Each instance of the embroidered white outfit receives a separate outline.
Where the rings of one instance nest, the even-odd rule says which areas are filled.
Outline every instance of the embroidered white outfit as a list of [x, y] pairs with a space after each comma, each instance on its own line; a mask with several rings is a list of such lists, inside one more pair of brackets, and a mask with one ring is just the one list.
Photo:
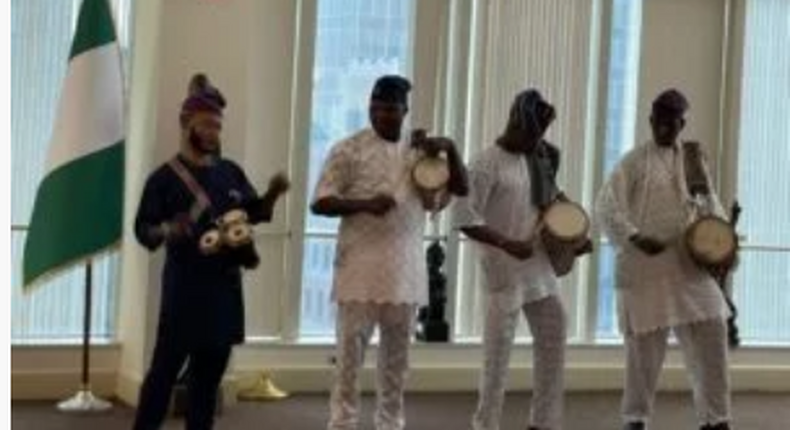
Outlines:
[[[727, 373], [727, 344], [725, 320], [728, 315], [725, 300], [713, 278], [695, 265], [687, 254], [682, 239], [686, 228], [699, 212], [723, 214], [723, 210], [714, 191], [704, 201], [694, 202], [688, 192], [685, 175], [683, 154], [679, 146], [663, 147], [649, 142], [631, 150], [617, 165], [601, 191], [596, 204], [595, 221], [616, 247], [616, 286], [620, 327], [625, 337], [627, 360], [626, 381], [622, 408], [625, 421], [647, 422], [651, 413], [656, 383], [663, 362], [669, 328], [673, 330], [682, 348], [693, 385], [695, 401], [701, 425], [729, 421], [729, 381]], [[668, 245], [659, 255], [649, 256], [629, 242], [629, 237], [636, 232], [658, 239]]]
[[[488, 299], [484, 337], [485, 361], [480, 380], [479, 403], [472, 422], [474, 430], [498, 430], [504, 398], [504, 390], [513, 340], [519, 314], [523, 313], [533, 334], [534, 378], [531, 425], [544, 429], [560, 429], [562, 416], [563, 379], [566, 330], [566, 316], [557, 292], [557, 281], [550, 263], [540, 241], [536, 239], [534, 256], [521, 262], [500, 249], [480, 244]], [[455, 202], [455, 227], [488, 226], [508, 238], [528, 240], [533, 238], [539, 213], [531, 201], [529, 168], [525, 156], [508, 152], [497, 145], [493, 145], [480, 152], [469, 167], [470, 195]]]
[[379, 327], [380, 337], [378, 371], [376, 425], [377, 430], [399, 430], [404, 427], [403, 390], [408, 364], [408, 352], [415, 314], [416, 306], [427, 304], [427, 272], [423, 242], [423, 233], [426, 215], [410, 176], [417, 155], [408, 140], [393, 143], [382, 139], [371, 129], [365, 129], [338, 143], [332, 148], [319, 179], [314, 196], [315, 200], [332, 196], [349, 199], [368, 199], [380, 194], [388, 194], [396, 200], [397, 206], [382, 216], [363, 213], [343, 217], [340, 224], [334, 270], [333, 299], [338, 302], [337, 337], [337, 379], [330, 404], [331, 416], [328, 428], [332, 430], [356, 429], [358, 425], [358, 372], [363, 363], [364, 353], [375, 326]]

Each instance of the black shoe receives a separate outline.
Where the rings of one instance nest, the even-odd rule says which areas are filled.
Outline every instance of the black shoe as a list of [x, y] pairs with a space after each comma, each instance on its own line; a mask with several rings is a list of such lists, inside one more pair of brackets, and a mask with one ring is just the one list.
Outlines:
[[730, 425], [726, 422], [722, 422], [715, 425], [708, 424], [701, 427], [700, 426], [700, 430], [730, 430]]
[[623, 430], [644, 430], [647, 428], [646, 427], [645, 423], [641, 422], [628, 422], [623, 428]]

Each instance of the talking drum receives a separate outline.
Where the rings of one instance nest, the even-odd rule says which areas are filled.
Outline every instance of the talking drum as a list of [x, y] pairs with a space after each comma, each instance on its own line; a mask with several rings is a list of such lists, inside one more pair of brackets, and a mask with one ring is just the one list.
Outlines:
[[412, 179], [418, 191], [424, 206], [427, 210], [435, 212], [444, 208], [449, 201], [449, 194], [447, 190], [447, 186], [450, 178], [450, 173], [447, 159], [437, 156], [423, 156], [415, 165], [412, 171]]
[[711, 215], [707, 215], [699, 218], [688, 227], [685, 234], [685, 245], [692, 260], [703, 269], [713, 269], [731, 264], [735, 258], [737, 250], [737, 236], [731, 224], [719, 217]]
[[260, 261], [259, 257], [254, 245], [254, 241], [253, 228], [245, 211], [237, 209], [226, 213], [217, 221], [221, 232], [223, 245], [227, 248], [229, 257], [240, 265], [248, 269], [252, 269], [258, 266]]
[[248, 217], [245, 211], [239, 209], [235, 209], [229, 211], [221, 216], [218, 221], [222, 235], [223, 243], [232, 249], [246, 244], [252, 242], [252, 229], [248, 222]]
[[233, 209], [224, 214], [219, 218], [218, 223], [221, 228], [226, 228], [238, 224], [243, 223], [247, 223], [248, 219], [246, 212], [242, 210], [238, 209]]
[[220, 233], [217, 229], [211, 229], [203, 234], [200, 239], [199, 244], [200, 249], [203, 254], [207, 255], [211, 255], [217, 253], [220, 249], [222, 245], [222, 239]]
[[238, 248], [253, 242], [253, 231], [246, 212], [239, 209], [234, 209], [224, 214], [215, 221], [218, 228], [213, 228], [205, 232], [201, 237], [199, 241], [199, 247], [201, 252], [205, 255], [210, 255], [218, 253], [223, 247], [232, 248]]
[[573, 266], [578, 250], [584, 246], [588, 239], [590, 224], [589, 217], [581, 206], [575, 203], [567, 201], [556, 201], [544, 211], [540, 232], [540, 237], [556, 275], [562, 276], [570, 272]]
[[225, 242], [229, 248], [236, 248], [252, 242], [252, 229], [247, 223], [237, 223], [224, 230], [224, 244]]

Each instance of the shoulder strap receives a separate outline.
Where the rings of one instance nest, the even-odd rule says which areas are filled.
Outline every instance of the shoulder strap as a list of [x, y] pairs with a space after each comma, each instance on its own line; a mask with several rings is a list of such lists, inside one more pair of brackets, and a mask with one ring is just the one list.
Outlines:
[[194, 197], [194, 201], [189, 211], [189, 215], [192, 222], [196, 222], [207, 208], [211, 207], [212, 204], [207, 194], [203, 188], [184, 165], [177, 157], [173, 157], [168, 163], [169, 167], [174, 171]]
[[691, 196], [698, 195], [708, 195], [712, 191], [705, 172], [704, 159], [704, 155], [700, 143], [695, 141], [684, 141], [682, 143], [684, 170], [688, 191]]
[[558, 193], [558, 188], [556, 184], [556, 170], [555, 166], [558, 165], [559, 156], [559, 152], [553, 155], [543, 142], [533, 153], [525, 156], [529, 168], [530, 180], [531, 200], [534, 205], [538, 207], [541, 211], [546, 209], [555, 199]]

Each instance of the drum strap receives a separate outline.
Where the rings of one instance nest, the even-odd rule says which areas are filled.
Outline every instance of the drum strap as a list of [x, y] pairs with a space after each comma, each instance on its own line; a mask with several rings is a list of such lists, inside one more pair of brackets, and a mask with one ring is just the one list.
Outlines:
[[555, 148], [550, 147], [548, 143], [541, 141], [538, 145], [534, 152], [526, 157], [529, 170], [531, 186], [531, 200], [533, 204], [542, 210], [544, 210], [553, 203], [558, 193], [558, 188], [556, 184], [556, 176], [559, 164], [559, 151]]
[[173, 157], [168, 163], [169, 166], [187, 188], [193, 196], [194, 200], [189, 212], [190, 220], [194, 223], [198, 221], [205, 210], [211, 207], [212, 204], [206, 192], [178, 157]]
[[684, 159], [684, 172], [688, 189], [689, 195], [693, 196], [698, 195], [708, 196], [711, 192], [711, 187], [705, 172], [704, 156], [701, 148], [699, 142], [690, 141], [686, 141], [682, 144]]

